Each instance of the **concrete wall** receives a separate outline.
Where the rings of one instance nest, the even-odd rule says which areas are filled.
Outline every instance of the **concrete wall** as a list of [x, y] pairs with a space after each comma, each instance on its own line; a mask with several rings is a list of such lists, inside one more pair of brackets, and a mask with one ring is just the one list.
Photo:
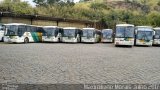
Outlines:
[[27, 19], [17, 18], [7, 17], [3, 17], [0, 19], [1, 21], [0, 22], [3, 23], [22, 23], [31, 24], [31, 20]]
[[42, 20], [33, 20], [32, 23], [33, 25], [37, 25], [48, 26], [57, 26], [57, 22], [56, 21], [52, 21]]
[[59, 22], [59, 25], [57, 26], [64, 27], [74, 27], [83, 28], [87, 26], [85, 24], [77, 23], [64, 22]]
[[[57, 26], [57, 21], [53, 21], [41, 20], [34, 20], [34, 18], [31, 22], [31, 19], [16, 18], [14, 17], [0, 17], [0, 22], [3, 23], [23, 23], [35, 25], [40, 25], [44, 26], [42, 25], [46, 26], [44, 25], [48, 26], [46, 25], [51, 26], [49, 25], [53, 26]], [[58, 26], [63, 27], [75, 27], [82, 28], [86, 27], [86, 24], [85, 23], [81, 23], [75, 22], [77, 23], [69, 22], [58, 22]]]

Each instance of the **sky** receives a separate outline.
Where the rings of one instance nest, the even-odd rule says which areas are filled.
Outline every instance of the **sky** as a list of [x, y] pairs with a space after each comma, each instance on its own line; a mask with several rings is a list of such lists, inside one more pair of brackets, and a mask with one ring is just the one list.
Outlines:
[[26, 1], [33, 6], [35, 6], [35, 3], [33, 3], [33, 0], [23, 0], [21, 1]]
[[[34, 0], [21, 0], [24, 1], [30, 2], [28, 3], [31, 4], [33, 6], [35, 6], [35, 3], [31, 2]], [[80, 0], [75, 0], [73, 1], [78, 2]], [[4, 1], [2, 0], [0, 0], [0, 1]]]

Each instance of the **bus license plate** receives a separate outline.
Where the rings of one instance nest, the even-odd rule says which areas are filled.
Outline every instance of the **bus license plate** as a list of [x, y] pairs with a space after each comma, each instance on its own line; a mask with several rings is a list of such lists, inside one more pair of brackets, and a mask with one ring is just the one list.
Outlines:
[[144, 40], [140, 40], [140, 42], [144, 42]]
[[15, 38], [15, 36], [10, 36], [11, 39]]

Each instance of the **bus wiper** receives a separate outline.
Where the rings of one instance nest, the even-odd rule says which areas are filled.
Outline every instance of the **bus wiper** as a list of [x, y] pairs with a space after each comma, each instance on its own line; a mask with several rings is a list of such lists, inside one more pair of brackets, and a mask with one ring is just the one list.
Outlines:
[[131, 38], [133, 37], [129, 35], [126, 31], [126, 29], [124, 34], [126, 35], [124, 35], [126, 39], [127, 38]]
[[146, 33], [144, 31], [144, 36], [146, 37], [146, 41], [149, 41], [149, 39]]

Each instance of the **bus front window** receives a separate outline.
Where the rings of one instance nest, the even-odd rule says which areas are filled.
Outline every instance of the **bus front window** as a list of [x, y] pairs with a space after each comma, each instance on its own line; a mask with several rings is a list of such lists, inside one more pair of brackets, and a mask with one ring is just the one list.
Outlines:
[[76, 34], [74, 33], [76, 33], [75, 30], [65, 29], [63, 32], [64, 37], [75, 37]]
[[125, 37], [129, 38], [133, 38], [134, 36], [134, 27], [127, 27], [125, 31]]
[[18, 36], [22, 36], [26, 30], [26, 27], [22, 25], [20, 25], [19, 27], [18, 25], [18, 30], [17, 34]]
[[0, 26], [0, 30], [3, 30], [1, 31], [5, 30], [5, 26], [1, 25]]
[[92, 38], [94, 37], [94, 31], [92, 30], [83, 30], [83, 37]]
[[155, 33], [155, 39], [160, 39], [160, 30], [156, 30]]
[[119, 38], [123, 38], [124, 37], [125, 27], [117, 27], [116, 30], [116, 37]]
[[17, 35], [18, 30], [18, 26], [14, 25], [8, 25], [6, 26], [7, 30], [6, 36], [7, 34], [7, 36], [12, 35]]
[[55, 36], [59, 33], [56, 33], [57, 29], [55, 28], [44, 28], [44, 35], [47, 36]]
[[152, 40], [153, 36], [152, 37], [153, 33], [152, 31], [138, 31], [137, 38], [137, 39], [144, 40]]
[[111, 39], [112, 37], [112, 30], [108, 30], [106, 31], [102, 31], [103, 35], [103, 38], [105, 38], [108, 39], [106, 38]]
[[134, 36], [134, 27], [130, 26], [126, 27], [117, 27], [116, 30], [116, 37], [119, 38], [133, 38]]

